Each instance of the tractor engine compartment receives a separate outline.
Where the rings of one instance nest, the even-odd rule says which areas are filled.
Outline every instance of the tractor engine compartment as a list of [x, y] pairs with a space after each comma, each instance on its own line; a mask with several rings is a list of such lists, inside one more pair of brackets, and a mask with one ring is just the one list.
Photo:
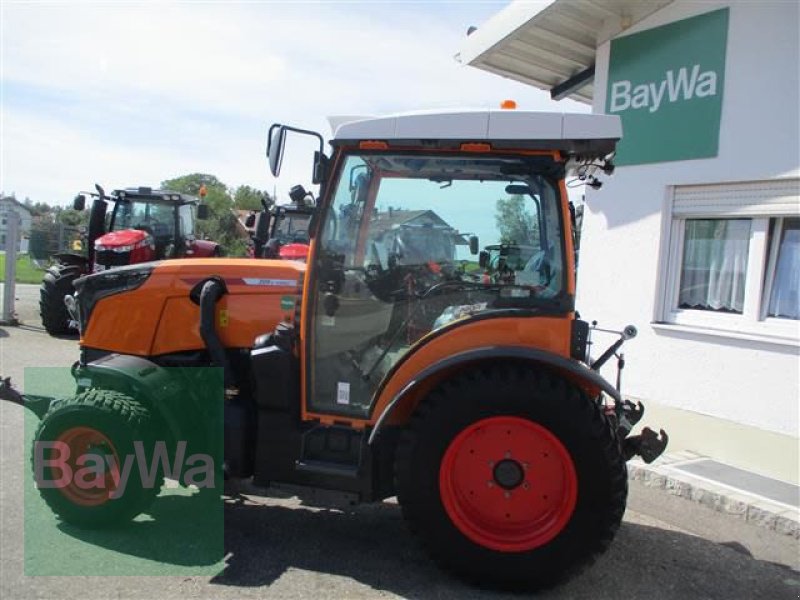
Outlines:
[[297, 301], [300, 295], [305, 265], [296, 261], [206, 258], [174, 260], [128, 266], [84, 277], [76, 281], [76, 311], [80, 326], [82, 348], [148, 357], [163, 357], [181, 353], [207, 350], [200, 332], [199, 296], [191, 294], [197, 285], [214, 276], [224, 281], [227, 290], [216, 307], [215, 324], [223, 347], [229, 350], [251, 348], [257, 336], [273, 330], [280, 321], [294, 321]]

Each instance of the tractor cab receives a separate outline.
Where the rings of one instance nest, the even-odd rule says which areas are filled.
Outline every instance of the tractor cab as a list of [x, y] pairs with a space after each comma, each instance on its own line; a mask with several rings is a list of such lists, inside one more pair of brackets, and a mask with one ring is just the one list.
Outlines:
[[253, 256], [260, 258], [277, 258], [304, 262], [307, 257], [310, 239], [309, 232], [311, 219], [314, 212], [314, 198], [300, 185], [292, 187], [289, 194], [291, 203], [266, 205], [263, 210], [257, 214], [251, 214], [246, 223], [247, 227], [253, 227]]
[[[478, 111], [437, 115], [408, 115], [341, 123], [334, 134], [330, 161], [319, 151], [314, 172], [324, 171], [311, 256], [312, 268], [304, 313], [311, 334], [305, 344], [314, 366], [307, 368], [309, 391], [306, 408], [311, 414], [337, 414], [368, 420], [380, 403], [388, 377], [413, 356], [414, 350], [456, 324], [508, 316], [537, 315], [528, 324], [544, 342], [549, 328], [559, 332], [550, 350], [569, 357], [569, 330], [574, 319], [574, 265], [567, 196], [564, 181], [567, 171], [607, 169], [620, 126], [614, 117], [593, 116], [590, 131], [577, 116], [509, 111]], [[282, 146], [291, 128], [274, 127], [270, 148], [272, 164], [279, 166]]]
[[194, 232], [198, 201], [194, 197], [165, 190], [155, 190], [140, 187], [114, 191], [111, 196], [113, 207], [107, 218], [107, 233], [94, 240], [94, 272], [114, 267], [168, 258], [177, 258], [195, 254], [198, 250]]

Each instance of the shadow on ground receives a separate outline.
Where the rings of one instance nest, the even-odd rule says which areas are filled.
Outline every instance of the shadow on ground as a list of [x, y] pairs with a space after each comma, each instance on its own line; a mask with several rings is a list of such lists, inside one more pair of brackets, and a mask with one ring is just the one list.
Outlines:
[[[486, 596], [486, 591], [471, 588], [437, 569], [409, 532], [395, 503], [385, 503], [330, 510], [292, 500], [279, 490], [264, 504], [243, 496], [228, 497], [225, 502], [224, 569], [211, 579], [211, 584], [240, 587], [269, 586], [289, 570], [302, 570], [352, 579], [368, 587], [410, 598], [449, 597], [465, 598]], [[756, 560], [734, 542], [719, 544], [686, 534], [625, 521], [609, 551], [581, 575], [538, 597], [588, 598], [609, 597], [690, 598], [796, 598], [800, 587], [800, 574], [784, 566]], [[202, 505], [180, 498], [160, 497], [152, 507], [152, 521], [138, 522], [114, 532], [86, 532], [62, 524], [63, 531], [88, 543], [123, 553], [179, 565], [219, 564], [220, 552], [209, 552], [193, 542], [205, 521]]]
[[[300, 569], [351, 578], [372, 588], [391, 592], [409, 598], [428, 598], [434, 595], [460, 598], [484, 596], [485, 592], [464, 585], [438, 570], [408, 531], [397, 504], [363, 505], [344, 511], [257, 505], [240, 502], [226, 505], [225, 549], [228, 556], [226, 570], [211, 583], [233, 586], [268, 586], [288, 569]], [[582, 575], [544, 595], [574, 598], [604, 597], [600, 590], [617, 591], [620, 597], [795, 598], [800, 590], [800, 576], [787, 567], [757, 560], [734, 548], [682, 533], [625, 522], [610, 550]], [[666, 595], [654, 594], [655, 588], [660, 588]]]
[[100, 549], [104, 549], [148, 560], [163, 566], [161, 574], [169, 574], [169, 566], [209, 566], [220, 563], [224, 556], [222, 502], [217, 498], [202, 497], [182, 489], [179, 495], [171, 494], [158, 497], [147, 514], [118, 528], [86, 530], [59, 521], [58, 527], [63, 533]]

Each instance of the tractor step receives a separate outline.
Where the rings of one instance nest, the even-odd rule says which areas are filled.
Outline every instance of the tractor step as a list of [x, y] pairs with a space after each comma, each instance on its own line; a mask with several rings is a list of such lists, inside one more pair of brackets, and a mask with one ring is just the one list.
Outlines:
[[331, 475], [358, 479], [358, 466], [356, 465], [338, 463], [314, 460], [308, 460], [302, 461], [298, 460], [295, 464], [295, 469], [298, 471], [323, 475]]

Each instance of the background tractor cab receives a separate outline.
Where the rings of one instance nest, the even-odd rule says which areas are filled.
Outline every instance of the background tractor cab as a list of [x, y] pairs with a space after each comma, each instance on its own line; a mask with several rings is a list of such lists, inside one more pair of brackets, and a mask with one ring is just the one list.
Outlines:
[[73, 209], [85, 210], [87, 197], [92, 198], [85, 244], [81, 244], [83, 252], [74, 251], [54, 255], [55, 262], [44, 276], [40, 291], [40, 313], [44, 327], [53, 335], [73, 332], [70, 316], [64, 302], [64, 297], [73, 293], [73, 283], [79, 276], [112, 268], [168, 258], [221, 256], [221, 248], [216, 242], [195, 239], [195, 219], [207, 219], [208, 205], [198, 204], [196, 197], [167, 190], [155, 190], [145, 187], [116, 190], [108, 196], [98, 184], [95, 192], [84, 192], [77, 195], [73, 203]]
[[[207, 205], [199, 205], [195, 197], [167, 190], [153, 190], [149, 188], [139, 187], [116, 190], [107, 198], [99, 188], [98, 194], [91, 194], [94, 198], [90, 223], [100, 223], [99, 215], [103, 214], [103, 228], [99, 230], [90, 228], [88, 237], [89, 251], [89, 260], [93, 262], [92, 271], [99, 271], [114, 267], [168, 258], [178, 258], [186, 256], [212, 256], [221, 254], [217, 243], [195, 239], [195, 219], [207, 217]], [[75, 199], [74, 208], [81, 211], [85, 206], [85, 195], [81, 194]], [[107, 205], [112, 204], [110, 213]]]
[[280, 258], [286, 260], [306, 261], [310, 242], [309, 229], [315, 206], [315, 198], [300, 185], [296, 185], [289, 192], [291, 203], [279, 205], [269, 205], [263, 200], [264, 209], [258, 213], [250, 214], [244, 224], [248, 227], [253, 227], [253, 255], [257, 258]]

